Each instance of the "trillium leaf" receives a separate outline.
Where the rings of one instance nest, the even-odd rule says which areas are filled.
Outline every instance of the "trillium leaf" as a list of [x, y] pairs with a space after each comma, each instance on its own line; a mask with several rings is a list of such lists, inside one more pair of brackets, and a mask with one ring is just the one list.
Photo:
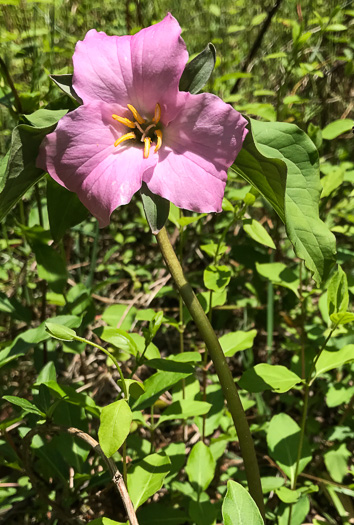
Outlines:
[[224, 525], [263, 525], [264, 523], [258, 507], [249, 493], [244, 487], [235, 481], [229, 480], [227, 484], [227, 492], [222, 505], [222, 513]]
[[110, 404], [103, 408], [101, 414], [98, 435], [100, 445], [105, 455], [109, 458], [121, 447], [129, 433], [132, 420], [132, 412], [127, 402], [123, 399]]
[[67, 190], [52, 179], [53, 178], [48, 177], [47, 182], [47, 204], [50, 230], [54, 241], [59, 242], [68, 229], [78, 224], [87, 218], [88, 214], [88, 211], [78, 198], [76, 194]]
[[180, 91], [187, 91], [193, 94], [199, 93], [209, 79], [215, 67], [216, 55], [216, 51], [213, 44], [209, 43], [203, 51], [187, 64], [181, 77], [179, 87]]
[[71, 74], [63, 74], [61, 75], [50, 75], [51, 80], [67, 95], [77, 102], [81, 105], [82, 101], [73, 88], [72, 83], [73, 75]]
[[354, 322], [354, 313], [350, 312], [338, 312], [340, 313], [335, 313], [330, 316], [330, 320], [332, 321], [333, 325], [342, 325]]
[[162, 197], [158, 195], [154, 194], [150, 191], [145, 183], [143, 183], [140, 193], [142, 198], [143, 204], [144, 209], [148, 223], [153, 234], [156, 235], [164, 226], [169, 216], [170, 202]]
[[315, 280], [318, 284], [327, 276], [334, 262], [335, 246], [335, 239], [333, 235], [319, 217], [318, 205], [321, 191], [318, 152], [311, 140], [303, 131], [293, 124], [274, 122], [261, 122], [249, 118], [249, 127], [251, 132], [247, 135], [242, 149], [235, 162], [233, 169], [246, 180], [258, 189], [269, 202], [285, 224], [288, 236], [294, 247], [295, 252], [298, 257], [304, 260], [307, 267], [313, 274]]
[[18, 125], [13, 131], [11, 140], [10, 151], [5, 157], [3, 167], [0, 171], [0, 220], [2, 220], [28, 190], [43, 177], [44, 171], [40, 168], [36, 167], [36, 161], [40, 145], [45, 136], [49, 133], [53, 131], [58, 120], [68, 112], [65, 110], [52, 111], [50, 110], [38, 110], [37, 112], [26, 116], [26, 120], [34, 123], [36, 127], [25, 124]]

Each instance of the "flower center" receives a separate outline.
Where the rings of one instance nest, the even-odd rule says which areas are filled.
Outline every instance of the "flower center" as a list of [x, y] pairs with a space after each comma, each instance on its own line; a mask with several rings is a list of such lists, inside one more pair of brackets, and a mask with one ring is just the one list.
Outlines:
[[130, 104], [126, 105], [131, 112], [134, 118], [134, 121], [124, 117], [113, 114], [112, 118], [129, 128], [134, 130], [123, 135], [115, 141], [114, 146], [116, 147], [125, 141], [133, 139], [144, 144], [144, 158], [148, 158], [150, 153], [151, 143], [153, 141], [156, 145], [154, 151], [155, 154], [161, 147], [162, 143], [162, 131], [158, 127], [161, 116], [161, 106], [157, 103], [155, 107], [154, 116], [151, 121], [148, 121], [141, 116], [134, 106]]

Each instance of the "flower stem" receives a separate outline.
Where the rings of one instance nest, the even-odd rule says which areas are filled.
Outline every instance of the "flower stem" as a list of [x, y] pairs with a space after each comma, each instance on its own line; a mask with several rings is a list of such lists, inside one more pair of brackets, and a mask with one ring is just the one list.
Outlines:
[[215, 333], [209, 321], [192, 288], [185, 278], [182, 268], [174, 251], [164, 227], [156, 236], [157, 241], [167, 266], [184, 301], [206, 345], [218, 376], [236, 429], [244, 462], [245, 470], [250, 492], [260, 511], [263, 517], [265, 512], [259, 470], [252, 438], [248, 424], [235, 383], [225, 357]]

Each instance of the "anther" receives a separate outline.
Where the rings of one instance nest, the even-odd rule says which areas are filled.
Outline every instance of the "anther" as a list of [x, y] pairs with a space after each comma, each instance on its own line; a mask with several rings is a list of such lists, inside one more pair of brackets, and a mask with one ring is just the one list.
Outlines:
[[144, 158], [148, 158], [149, 156], [151, 144], [151, 139], [150, 137], [146, 137], [144, 140], [144, 155], [143, 153]]
[[155, 107], [155, 111], [154, 116], [152, 120], [152, 122], [156, 124], [160, 121], [161, 115], [161, 107], [158, 102]]
[[154, 154], [155, 153], [161, 148], [162, 142], [162, 131], [160, 130], [155, 130], [155, 132], [154, 132], [157, 138], [156, 146], [154, 150]]
[[127, 140], [134, 139], [136, 139], [136, 137], [134, 133], [133, 132], [129, 132], [129, 133], [123, 135], [115, 141], [114, 146], [116, 147], [119, 145], [123, 142]]
[[135, 127], [135, 123], [127, 118], [121, 117], [117, 115], [113, 114], [112, 117], [113, 119], [130, 128], [134, 129]]
[[127, 104], [128, 109], [131, 111], [135, 119], [139, 124], [143, 124], [145, 123], [145, 119], [141, 117], [141, 116], [137, 110], [136, 111], [135, 107], [130, 104]]

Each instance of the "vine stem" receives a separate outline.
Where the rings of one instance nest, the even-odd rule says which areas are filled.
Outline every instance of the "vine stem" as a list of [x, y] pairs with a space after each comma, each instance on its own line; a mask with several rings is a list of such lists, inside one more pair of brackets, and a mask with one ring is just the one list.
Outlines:
[[182, 268], [174, 251], [164, 226], [156, 236], [157, 242], [164, 258], [165, 262], [186, 305], [207, 347], [215, 368], [235, 426], [239, 441], [250, 493], [257, 505], [263, 518], [265, 513], [261, 482], [253, 441], [246, 417], [234, 380], [217, 337], [209, 321], [192, 288], [185, 278]]

